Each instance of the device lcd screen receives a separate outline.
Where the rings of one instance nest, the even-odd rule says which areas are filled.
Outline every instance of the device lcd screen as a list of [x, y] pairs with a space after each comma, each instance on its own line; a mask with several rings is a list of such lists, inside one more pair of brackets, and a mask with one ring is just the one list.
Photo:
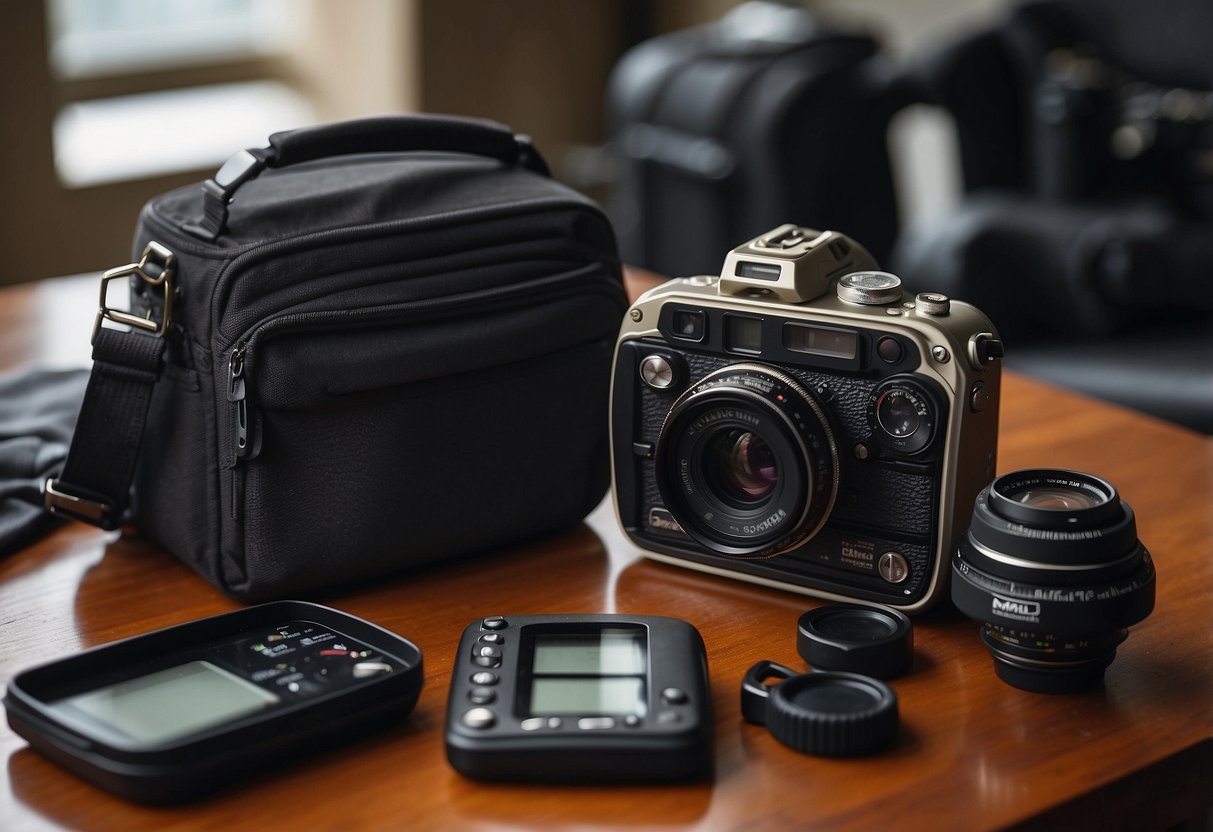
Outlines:
[[858, 337], [856, 332], [852, 331], [788, 323], [784, 328], [784, 345], [789, 351], [845, 359], [853, 359], [857, 356]]
[[605, 629], [598, 632], [538, 634], [533, 638], [533, 655], [529, 715], [644, 715], [646, 710], [645, 681], [647, 670], [647, 651], [644, 630]]
[[198, 660], [66, 698], [53, 704], [67, 713], [82, 714], [105, 727], [144, 743], [151, 744], [174, 740], [249, 714], [279, 701], [279, 697], [209, 662]]

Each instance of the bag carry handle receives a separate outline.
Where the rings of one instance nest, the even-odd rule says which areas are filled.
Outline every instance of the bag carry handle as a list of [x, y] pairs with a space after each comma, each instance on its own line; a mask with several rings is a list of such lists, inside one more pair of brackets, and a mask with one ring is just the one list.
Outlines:
[[227, 160], [212, 178], [203, 183], [203, 217], [187, 227], [188, 231], [209, 241], [216, 239], [226, 229], [229, 203], [238, 188], [268, 168], [279, 168], [319, 159], [352, 154], [428, 151], [462, 153], [490, 158], [531, 170], [544, 176], [551, 175], [548, 167], [527, 136], [514, 133], [503, 125], [490, 120], [428, 115], [411, 115], [367, 118], [278, 132], [270, 136], [268, 147], [239, 151]]

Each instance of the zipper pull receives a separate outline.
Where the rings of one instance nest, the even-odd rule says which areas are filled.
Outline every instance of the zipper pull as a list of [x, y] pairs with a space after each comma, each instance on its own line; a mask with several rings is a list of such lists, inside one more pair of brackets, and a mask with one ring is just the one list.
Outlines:
[[227, 397], [228, 402], [235, 402], [244, 400], [245, 396], [244, 364], [245, 345], [241, 342], [233, 349], [229, 359]]
[[237, 415], [237, 432], [236, 441], [237, 457], [243, 457], [246, 453], [248, 442], [248, 426], [246, 396], [246, 385], [244, 375], [244, 359], [246, 346], [241, 342], [232, 351], [229, 360], [227, 392], [226, 397], [228, 401], [236, 403]]

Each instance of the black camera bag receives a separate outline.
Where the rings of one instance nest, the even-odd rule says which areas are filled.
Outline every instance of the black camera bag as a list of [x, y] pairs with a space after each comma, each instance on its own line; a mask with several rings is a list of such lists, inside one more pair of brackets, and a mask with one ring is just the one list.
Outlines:
[[[492, 122], [418, 116], [362, 120], [275, 134], [267, 148], [239, 152], [209, 181], [154, 198], [142, 211], [134, 246], [139, 262], [104, 275], [131, 285], [131, 312], [111, 310], [104, 296], [94, 336], [94, 367], [64, 471], [46, 485], [47, 509], [113, 529], [128, 519], [227, 593], [245, 599], [306, 594], [456, 555], [514, 543], [575, 525], [600, 501], [608, 485], [607, 395], [612, 348], [626, 303], [612, 228], [592, 202], [552, 180], [529, 141]], [[101, 325], [103, 318], [131, 325], [129, 332]]]

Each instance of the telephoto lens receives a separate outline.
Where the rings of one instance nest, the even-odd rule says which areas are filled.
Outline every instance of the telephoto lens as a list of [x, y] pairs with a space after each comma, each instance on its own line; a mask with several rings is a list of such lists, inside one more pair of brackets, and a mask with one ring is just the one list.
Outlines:
[[1025, 690], [1044, 693], [1073, 693], [1100, 683], [1129, 627], [1147, 617], [1155, 607], [1155, 571], [1151, 556], [1137, 537], [1134, 514], [1110, 483], [1096, 476], [1065, 470], [1040, 469], [1014, 472], [999, 477], [977, 495], [971, 526], [953, 556], [952, 599], [961, 612], [982, 622], [981, 637], [993, 657], [996, 673], [1004, 682]]

